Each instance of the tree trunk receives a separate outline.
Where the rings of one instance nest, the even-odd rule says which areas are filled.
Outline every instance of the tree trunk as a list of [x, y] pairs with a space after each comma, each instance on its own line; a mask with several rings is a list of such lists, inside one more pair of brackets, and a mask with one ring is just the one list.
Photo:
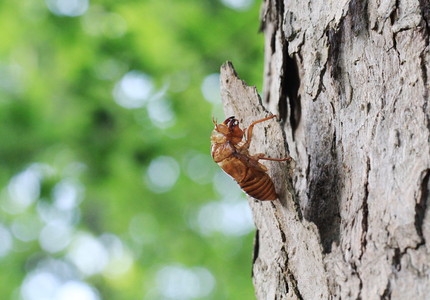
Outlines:
[[285, 157], [289, 151], [295, 163], [265, 162], [281, 199], [272, 202], [249, 199], [257, 229], [253, 269], [253, 278], [257, 299], [430, 299], [430, 217], [428, 213], [430, 166], [429, 60], [430, 5], [428, 0], [341, 0], [337, 1], [265, 0], [262, 12], [262, 28], [266, 39], [265, 54], [264, 101], [260, 100], [257, 91], [238, 79], [231, 64], [225, 64], [221, 71], [221, 90], [226, 116], [234, 115], [246, 126], [272, 112], [280, 116], [281, 122], [272, 120], [256, 125], [250, 153], [265, 153], [271, 157]]

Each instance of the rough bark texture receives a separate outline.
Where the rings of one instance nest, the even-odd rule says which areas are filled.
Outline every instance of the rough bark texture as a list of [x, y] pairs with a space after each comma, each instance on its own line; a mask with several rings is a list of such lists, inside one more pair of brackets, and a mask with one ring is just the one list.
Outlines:
[[282, 123], [272, 120], [256, 126], [250, 153], [264, 152], [273, 157], [284, 157], [288, 150], [295, 161], [293, 171], [287, 163], [266, 162], [281, 199], [266, 203], [249, 198], [257, 229], [254, 258], [253, 277], [257, 299], [430, 299], [430, 219], [429, 210], [430, 148], [429, 77], [430, 55], [429, 43], [430, 5], [428, 0], [341, 0], [337, 1], [265, 0], [262, 12], [262, 27], [266, 41], [263, 103], [259, 98], [257, 91], [238, 79], [231, 64], [225, 64], [221, 71], [221, 90], [227, 116], [234, 115], [246, 126], [271, 112], [281, 115]]

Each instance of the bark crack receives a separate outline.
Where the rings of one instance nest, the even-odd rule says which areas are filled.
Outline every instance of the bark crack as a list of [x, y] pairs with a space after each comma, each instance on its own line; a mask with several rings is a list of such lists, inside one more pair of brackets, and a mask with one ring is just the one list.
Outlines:
[[332, 29], [328, 30], [327, 34], [328, 42], [328, 53], [329, 51], [328, 60], [329, 65], [331, 68], [330, 76], [337, 81], [340, 77], [341, 72], [342, 74], [342, 69], [340, 64], [341, 54], [341, 42], [343, 39], [343, 28], [344, 19], [341, 19], [338, 29]]
[[304, 299], [298, 287], [298, 283], [297, 280], [293, 274], [287, 269], [287, 274], [289, 279], [291, 283], [291, 287], [298, 300], [302, 300]]
[[391, 25], [394, 25], [398, 18], [398, 14], [399, 0], [396, 0], [389, 17], [390, 19]]
[[363, 282], [357, 269], [357, 265], [353, 262], [352, 261], [351, 265], [353, 272], [352, 270], [352, 275], [358, 276], [357, 277], [359, 281], [359, 286], [358, 290], [359, 290], [357, 297], [358, 300], [360, 300], [362, 299], [361, 294], [362, 292]]
[[401, 252], [399, 247], [394, 249], [394, 254], [392, 260], [392, 265], [394, 270], [396, 271], [400, 271], [401, 269], [401, 259], [404, 253]]
[[[255, 234], [254, 243], [253, 255], [252, 264], [254, 266], [258, 257], [259, 253], [260, 240], [259, 239], [259, 230], [257, 229]], [[254, 273], [252, 268], [252, 277], [254, 277]]]
[[427, 208], [427, 201], [429, 197], [429, 185], [430, 173], [430, 169], [427, 169], [424, 173], [423, 179], [422, 179], [420, 187], [420, 191], [421, 195], [418, 202], [416, 203], [415, 210], [415, 220], [414, 224], [416, 228], [417, 233], [421, 240], [421, 243], [425, 243], [425, 239], [423, 233], [423, 225], [426, 212]]
[[315, 97], [313, 97], [313, 100], [316, 100], [319, 96], [322, 91], [325, 90], [325, 87], [323, 82], [325, 73], [327, 69], [327, 62], [326, 64], [325, 62], [320, 71], [318, 87], [317, 86], [317, 91], [315, 95]]
[[390, 280], [388, 280], [387, 284], [383, 293], [381, 296], [381, 299], [384, 300], [390, 300], [391, 298], [391, 285]]
[[369, 191], [368, 187], [369, 183], [369, 174], [371, 170], [370, 158], [368, 157], [367, 156], [366, 167], [366, 180], [364, 184], [364, 195], [362, 205], [362, 226], [361, 247], [361, 253], [359, 257], [360, 260], [366, 250], [367, 244], [368, 219], [369, 212], [368, 209], [368, 203]]
[[[280, 294], [275, 295], [275, 300], [280, 299], [284, 299], [284, 296], [288, 294], [290, 287], [288, 280], [289, 278], [286, 276], [283, 274], [289, 274], [290, 272], [288, 266], [288, 258], [287, 251], [285, 247], [285, 241], [284, 244], [281, 248], [280, 250], [283, 255], [280, 257], [285, 258], [284, 264], [278, 263], [278, 267], [279, 267], [281, 271], [280, 274], [284, 275], [279, 277], [279, 280], [278, 285], [282, 285], [286, 288], [284, 289], [283, 292], [281, 287], [279, 290], [282, 291]], [[281, 228], [279, 228], [279, 229], [284, 236], [283, 238], [285, 238], [285, 236]]]

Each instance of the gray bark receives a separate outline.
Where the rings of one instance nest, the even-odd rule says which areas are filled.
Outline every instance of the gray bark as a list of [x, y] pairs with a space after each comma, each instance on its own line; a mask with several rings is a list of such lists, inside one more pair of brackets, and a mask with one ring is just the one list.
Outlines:
[[428, 0], [377, 0], [301, 1], [266, 0], [262, 6], [262, 27], [266, 38], [263, 102], [254, 88], [249, 87], [237, 77], [231, 64], [227, 63], [221, 68], [221, 92], [226, 115], [235, 115], [244, 126], [271, 113], [279, 114], [281, 122], [272, 119], [255, 127], [250, 153], [265, 153], [272, 157], [284, 157], [290, 153], [295, 163], [265, 162], [280, 196], [279, 200], [264, 202], [249, 198], [257, 229], [253, 269], [253, 278], [257, 299], [430, 299], [430, 216], [428, 212], [430, 167], [429, 76], [430, 56], [429, 45], [430, 5]]

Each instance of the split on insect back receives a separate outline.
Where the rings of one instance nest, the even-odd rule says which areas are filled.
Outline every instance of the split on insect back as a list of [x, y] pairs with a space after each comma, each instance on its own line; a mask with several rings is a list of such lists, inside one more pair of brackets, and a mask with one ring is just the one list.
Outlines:
[[262, 164], [258, 160], [287, 161], [291, 160], [291, 157], [285, 158], [270, 158], [261, 153], [260, 154], [250, 155], [248, 150], [252, 139], [252, 135], [253, 127], [257, 124], [276, 117], [276, 114], [253, 122], [248, 128], [246, 135], [246, 139], [244, 139], [245, 131], [239, 127], [239, 121], [233, 116], [228, 118], [222, 123], [218, 123], [213, 119], [215, 127], [211, 135], [211, 153], [214, 160], [223, 170], [234, 179], [247, 194], [259, 200], [276, 200], [278, 197], [273, 182], [267, 173], [267, 168]]

